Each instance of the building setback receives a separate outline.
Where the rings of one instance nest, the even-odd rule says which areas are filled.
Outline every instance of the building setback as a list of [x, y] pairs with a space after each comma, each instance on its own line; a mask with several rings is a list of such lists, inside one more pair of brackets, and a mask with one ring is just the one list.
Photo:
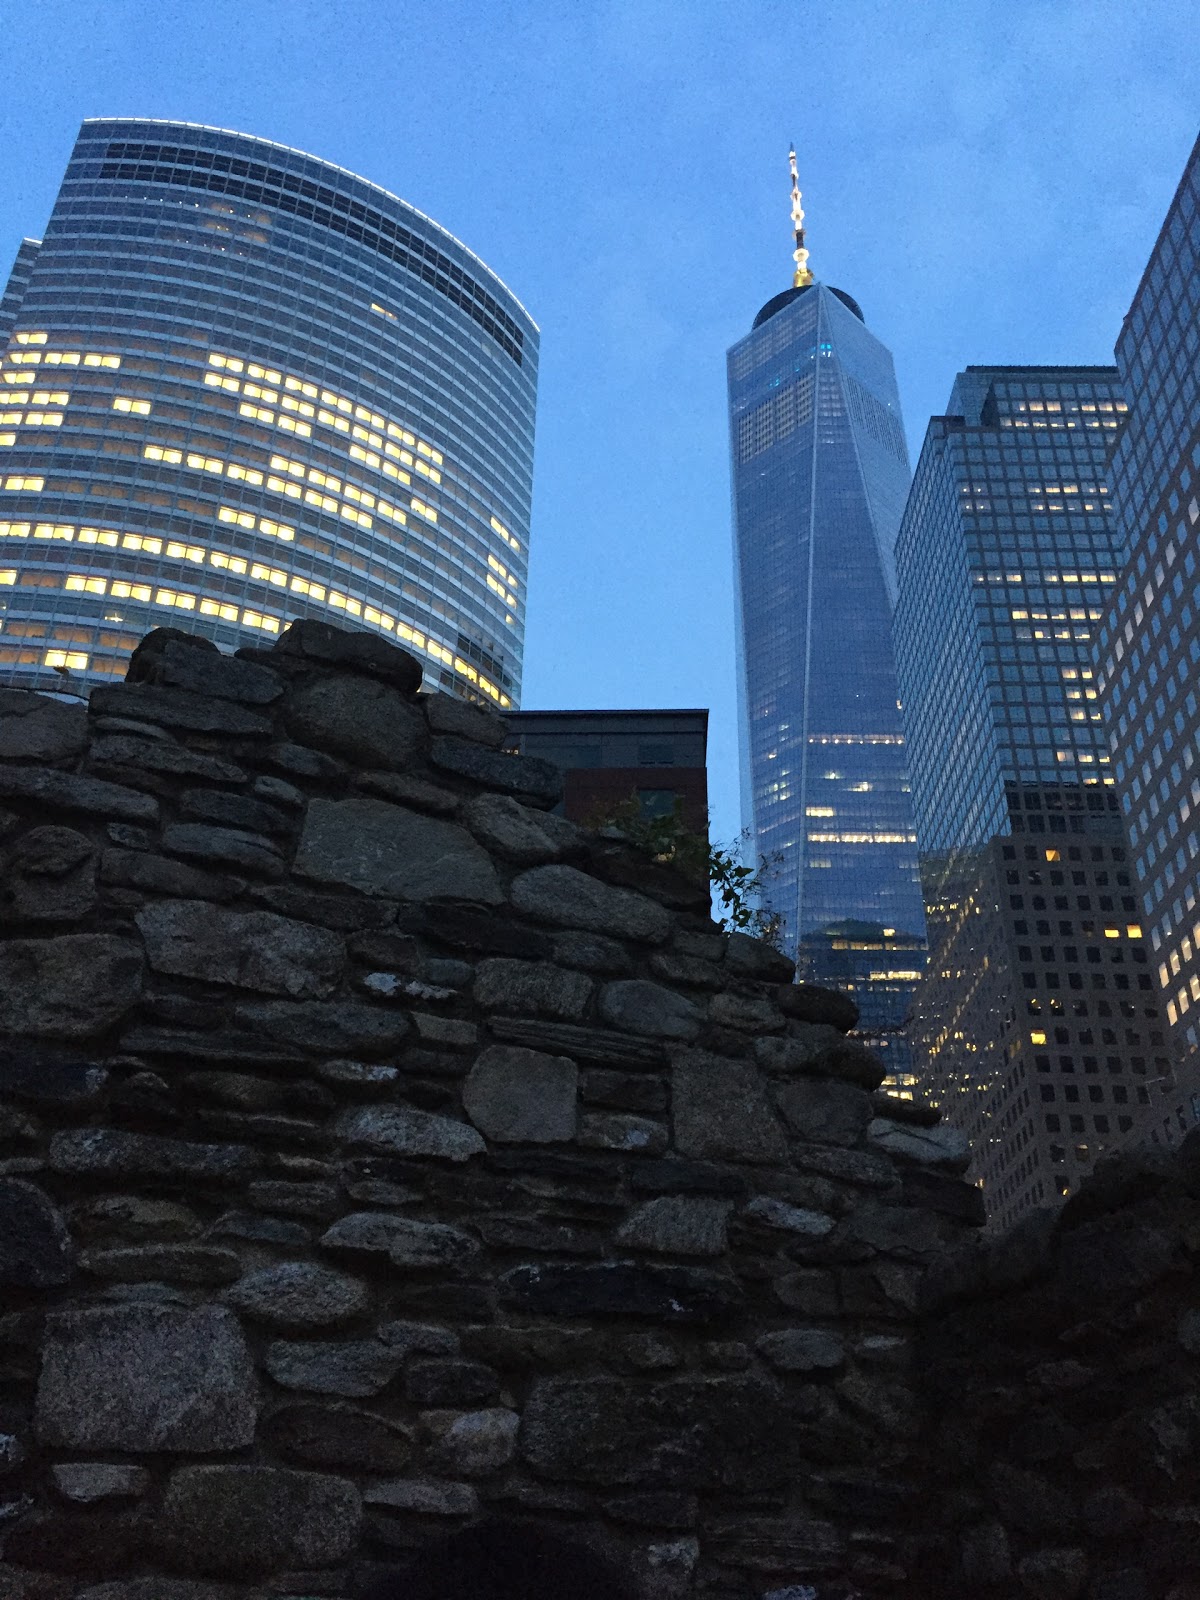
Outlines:
[[1200, 598], [1196, 559], [1200, 542], [1200, 141], [1192, 153], [1117, 343], [1116, 358], [1131, 409], [1111, 467], [1114, 502], [1130, 556], [1101, 628], [1097, 644], [1098, 682], [1111, 741], [1112, 771], [1128, 825], [1152, 950], [1178, 1069], [1177, 1089], [1149, 1131], [1156, 1141], [1174, 1145], [1200, 1118]]
[[930, 943], [926, 981], [917, 994], [910, 1034], [922, 1093], [968, 1134], [991, 1219], [1006, 1224], [1030, 1207], [1069, 1193], [1102, 1150], [1135, 1134], [1170, 1073], [1100, 713], [1091, 655], [1094, 635], [1120, 564], [1122, 540], [1110, 508], [1103, 468], [1126, 411], [1115, 369], [1063, 367], [969, 368], [956, 379], [947, 415], [930, 422], [897, 546], [896, 652], [906, 721]]
[[[811, 280], [802, 234], [796, 283], [762, 307], [749, 334], [728, 352], [744, 817], [770, 870], [768, 900], [781, 919], [783, 942], [808, 980], [841, 985], [846, 976], [845, 950], [834, 961], [829, 926], [852, 921], [924, 938], [915, 842], [890, 630], [894, 588], [893, 545], [909, 484], [910, 472], [892, 360], [848, 293]], [[903, 1019], [911, 988], [887, 990], [888, 1027]], [[865, 952], [853, 975], [857, 985], [869, 983], [876, 952]]]
[[124, 672], [128, 653], [147, 628], [171, 622], [230, 646], [264, 640], [295, 618], [317, 618], [380, 632], [416, 652], [430, 684], [502, 707], [519, 703], [539, 332], [516, 298], [465, 245], [403, 201], [345, 170], [269, 141], [181, 122], [94, 120], [83, 125], [43, 240], [23, 243], [0, 309], [0, 681], [27, 687], [62, 687], [61, 673], [84, 686]]

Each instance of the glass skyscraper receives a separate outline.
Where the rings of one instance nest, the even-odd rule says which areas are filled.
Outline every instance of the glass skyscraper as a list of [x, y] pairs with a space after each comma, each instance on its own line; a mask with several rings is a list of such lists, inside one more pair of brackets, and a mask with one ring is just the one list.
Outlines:
[[[893, 1049], [892, 1072], [902, 1075], [896, 1036], [918, 971], [923, 922], [904, 743], [891, 642], [895, 542], [911, 476], [892, 361], [849, 295], [814, 281], [785, 290], [762, 307], [749, 334], [728, 352], [744, 809], [757, 849], [770, 863], [767, 896], [803, 977], [856, 992], [872, 1037]], [[900, 968], [882, 946], [898, 932], [909, 936]], [[856, 924], [857, 939], [834, 929]], [[865, 994], [880, 985], [881, 1006]]]
[[1177, 1054], [1180, 1087], [1153, 1133], [1162, 1142], [1175, 1143], [1200, 1120], [1200, 580], [1197, 575], [1200, 534], [1200, 142], [1196, 143], [1117, 342], [1116, 356], [1130, 410], [1111, 468], [1114, 500], [1130, 556], [1098, 636], [1099, 685], [1111, 741], [1112, 770], [1127, 819], [1157, 973]]
[[1111, 772], [1092, 659], [1095, 635], [1121, 562], [1123, 537], [1111, 510], [1104, 470], [1126, 410], [1116, 369], [1092, 367], [971, 367], [957, 378], [947, 411], [929, 424], [896, 548], [899, 584], [895, 636], [928, 915], [929, 961], [910, 1029], [921, 1092], [968, 1135], [991, 1219], [1006, 1225], [1027, 1208], [1069, 1193], [1100, 1152], [1130, 1136], [1151, 1111], [1170, 1069]]
[[0, 682], [33, 687], [84, 686], [125, 670], [129, 650], [150, 627], [172, 622], [232, 647], [279, 632], [293, 618], [314, 617], [392, 636], [422, 659], [429, 684], [504, 707], [519, 703], [539, 332], [514, 295], [471, 251], [430, 219], [376, 185], [323, 161], [262, 139], [183, 123], [92, 119], [83, 125], [43, 240], [23, 243], [0, 312]]

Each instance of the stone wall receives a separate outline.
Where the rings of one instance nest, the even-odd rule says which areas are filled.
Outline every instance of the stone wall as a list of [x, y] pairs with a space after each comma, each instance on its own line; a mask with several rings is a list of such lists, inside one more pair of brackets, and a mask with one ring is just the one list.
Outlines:
[[1008, 1235], [945, 1262], [929, 1280], [929, 1314], [920, 1365], [930, 1423], [927, 1536], [916, 1593], [997, 1597], [1024, 1595], [1046, 1600], [1200, 1600], [1200, 1135], [1193, 1133], [1175, 1156], [1151, 1150], [1108, 1158], [1057, 1214], [1042, 1212]]
[[551, 814], [560, 778], [544, 763], [499, 753], [504, 727], [484, 711], [419, 690], [418, 664], [382, 641], [304, 622], [268, 650], [223, 657], [201, 640], [161, 630], [142, 643], [125, 684], [96, 689], [87, 709], [17, 692], [0, 693], [0, 1371], [0, 1597], [183, 1600], [271, 1594], [341, 1596], [457, 1527], [535, 1525], [605, 1553], [644, 1599], [906, 1595], [920, 1560], [923, 1440], [912, 1352], [922, 1275], [979, 1222], [957, 1137], [872, 1096], [883, 1069], [845, 1034], [855, 1018], [842, 998], [792, 984], [789, 962], [711, 924], [705, 889]]

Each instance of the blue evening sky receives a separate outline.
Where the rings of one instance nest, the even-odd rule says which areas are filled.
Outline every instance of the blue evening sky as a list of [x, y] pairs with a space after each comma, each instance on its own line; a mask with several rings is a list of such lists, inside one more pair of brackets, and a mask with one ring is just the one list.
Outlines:
[[542, 353], [524, 705], [535, 707], [694, 705], [711, 707], [710, 771], [715, 836], [728, 841], [739, 829], [724, 354], [766, 299], [789, 283], [786, 152], [797, 141], [813, 269], [860, 301], [869, 325], [893, 351], [914, 460], [929, 416], [944, 406], [955, 371], [969, 362], [1105, 362], [1200, 122], [1199, 23], [1188, 0], [600, 0], [36, 0], [4, 7], [0, 51], [8, 91], [0, 108], [0, 273], [23, 235], [41, 233], [80, 120], [88, 115], [139, 115], [204, 122], [269, 137], [339, 163], [398, 193], [457, 234], [507, 281], [542, 326]]

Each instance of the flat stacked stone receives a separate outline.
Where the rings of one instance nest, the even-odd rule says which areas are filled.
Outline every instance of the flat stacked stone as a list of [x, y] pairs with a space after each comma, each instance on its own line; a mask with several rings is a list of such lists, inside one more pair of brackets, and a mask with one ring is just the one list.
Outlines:
[[343, 1595], [357, 1574], [477, 1519], [550, 1518], [620, 1563], [648, 1598], [820, 1593], [833, 1578], [863, 1595], [895, 1595], [913, 1561], [913, 1509], [895, 1486], [917, 1479], [921, 1446], [910, 1357], [920, 1283], [980, 1220], [955, 1139], [872, 1098], [884, 1069], [854, 1037], [846, 999], [796, 984], [786, 958], [709, 920], [707, 887], [554, 814], [562, 778], [544, 763], [503, 753], [504, 725], [488, 711], [421, 690], [419, 664], [382, 640], [305, 621], [267, 649], [222, 656], [202, 640], [164, 629], [142, 641], [125, 683], [95, 690], [87, 712], [33, 696], [0, 699], [0, 907], [0, 1278], [9, 1294], [0, 1325], [10, 1389], [0, 1416], [7, 1570], [34, 1595]]

